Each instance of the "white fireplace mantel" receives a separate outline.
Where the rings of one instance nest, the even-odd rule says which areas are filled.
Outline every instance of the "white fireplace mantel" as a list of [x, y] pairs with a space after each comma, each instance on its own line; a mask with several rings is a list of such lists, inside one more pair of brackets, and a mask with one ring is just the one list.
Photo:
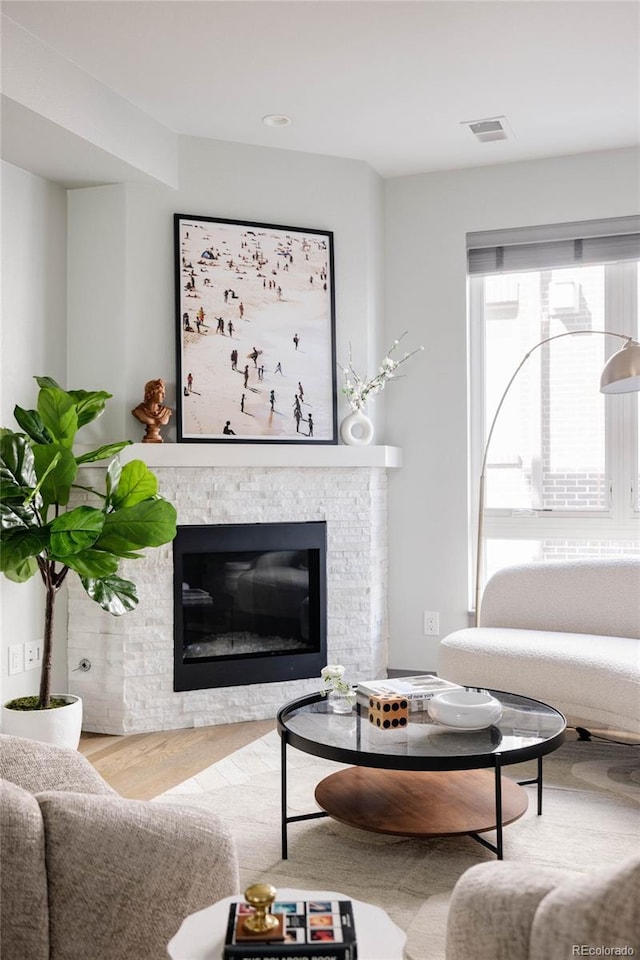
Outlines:
[[363, 467], [398, 468], [402, 466], [402, 449], [394, 446], [353, 445], [260, 444], [228, 443], [165, 443], [161, 444], [135, 443], [121, 450], [120, 458], [123, 463], [140, 458], [150, 467], [190, 468], [197, 467], [325, 467], [333, 468], [348, 467]]

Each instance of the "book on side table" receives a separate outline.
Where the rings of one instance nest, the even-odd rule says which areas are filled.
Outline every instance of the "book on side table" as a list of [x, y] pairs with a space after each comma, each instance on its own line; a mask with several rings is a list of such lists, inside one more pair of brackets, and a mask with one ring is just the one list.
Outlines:
[[231, 904], [222, 960], [357, 960], [357, 948], [352, 903], [348, 901], [338, 900], [300, 900], [296, 901], [277, 901], [272, 904], [272, 913], [283, 918], [282, 930], [283, 938], [266, 942], [255, 939], [247, 940], [242, 937], [242, 924], [252, 911], [251, 907], [241, 902]]

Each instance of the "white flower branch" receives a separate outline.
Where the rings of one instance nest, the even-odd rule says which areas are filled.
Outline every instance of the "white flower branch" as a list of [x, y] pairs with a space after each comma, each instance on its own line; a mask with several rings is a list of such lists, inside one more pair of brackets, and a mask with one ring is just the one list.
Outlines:
[[369, 398], [384, 389], [387, 382], [395, 377], [395, 370], [417, 353], [424, 350], [423, 346], [405, 354], [397, 361], [392, 355], [407, 332], [405, 331], [399, 339], [395, 340], [383, 359], [377, 374], [366, 381], [354, 370], [350, 345], [349, 362], [346, 368], [339, 364], [344, 376], [344, 384], [342, 390], [353, 410], [363, 410]]

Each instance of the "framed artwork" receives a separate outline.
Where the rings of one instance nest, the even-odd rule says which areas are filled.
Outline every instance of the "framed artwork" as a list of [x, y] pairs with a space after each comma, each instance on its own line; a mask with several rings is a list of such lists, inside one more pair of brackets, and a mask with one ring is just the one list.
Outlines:
[[174, 215], [177, 330], [177, 420], [179, 442], [259, 442], [337, 444], [334, 269], [332, 232], [179, 214]]

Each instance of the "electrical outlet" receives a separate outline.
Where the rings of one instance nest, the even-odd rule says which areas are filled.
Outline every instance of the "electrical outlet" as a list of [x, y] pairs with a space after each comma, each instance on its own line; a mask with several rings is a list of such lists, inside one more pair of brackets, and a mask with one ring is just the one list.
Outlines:
[[9, 658], [8, 663], [8, 674], [11, 675], [17, 674], [22, 672], [24, 668], [23, 653], [23, 649], [21, 644], [9, 646], [8, 651]]
[[439, 636], [439, 613], [432, 611], [424, 611], [424, 636]]
[[25, 662], [24, 669], [27, 671], [35, 669], [41, 664], [41, 642], [39, 641], [26, 642], [24, 646]]

